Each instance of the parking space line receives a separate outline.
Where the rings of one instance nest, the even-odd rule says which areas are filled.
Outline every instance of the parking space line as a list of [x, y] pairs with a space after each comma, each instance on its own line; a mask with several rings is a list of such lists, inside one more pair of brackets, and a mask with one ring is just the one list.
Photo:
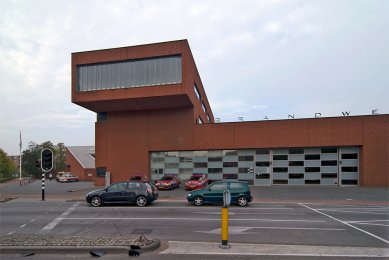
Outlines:
[[388, 244], [389, 244], [389, 241], [385, 239], [371, 233], [360, 228], [354, 226], [346, 222], [329, 215], [320, 211], [310, 207], [302, 203], [297, 203], [302, 206], [318, 213], [332, 219], [341, 223], [357, 230], [375, 238]]

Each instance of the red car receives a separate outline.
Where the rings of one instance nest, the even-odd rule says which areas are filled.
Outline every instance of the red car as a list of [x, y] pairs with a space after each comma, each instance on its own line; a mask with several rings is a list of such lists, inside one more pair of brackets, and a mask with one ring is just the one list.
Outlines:
[[180, 183], [180, 179], [176, 176], [172, 175], [164, 175], [160, 180], [156, 181], [155, 186], [158, 190], [162, 190], [162, 189], [166, 190], [170, 190], [175, 188], [179, 188]]
[[186, 190], [194, 190], [203, 188], [207, 186], [208, 184], [208, 178], [207, 174], [193, 174], [190, 178], [190, 179], [186, 181], [185, 186]]

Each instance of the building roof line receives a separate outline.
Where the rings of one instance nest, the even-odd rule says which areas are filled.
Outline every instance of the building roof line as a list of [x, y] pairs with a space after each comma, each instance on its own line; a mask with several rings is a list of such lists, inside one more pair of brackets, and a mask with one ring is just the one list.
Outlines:
[[[89, 168], [87, 167], [86, 166], [83, 162], [82, 164], [81, 160], [77, 157], [79, 156], [76, 156], [74, 152], [70, 149], [72, 147], [66, 147], [72, 155], [80, 165], [84, 168]], [[91, 157], [91, 159], [95, 160], [95, 158], [93, 158], [89, 153], [89, 157]]]

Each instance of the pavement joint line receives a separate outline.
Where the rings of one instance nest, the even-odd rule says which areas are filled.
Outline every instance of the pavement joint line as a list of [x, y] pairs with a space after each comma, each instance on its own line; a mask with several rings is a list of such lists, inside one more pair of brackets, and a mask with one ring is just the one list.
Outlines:
[[303, 204], [304, 203], [299, 203], [299, 205], [303, 206], [309, 209], [334, 220], [350, 227], [364, 233], [377, 239], [386, 243], [387, 244], [389, 244], [389, 241], [385, 239], [371, 233], [367, 231], [360, 228], [354, 226], [346, 222], [336, 218], [332, 216], [315, 209]]

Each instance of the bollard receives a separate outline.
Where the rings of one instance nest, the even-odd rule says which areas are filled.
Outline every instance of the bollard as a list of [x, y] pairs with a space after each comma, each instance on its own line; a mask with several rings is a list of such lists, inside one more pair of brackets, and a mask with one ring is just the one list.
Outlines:
[[227, 190], [225, 190], [223, 196], [223, 200], [224, 206], [222, 207], [221, 216], [222, 217], [221, 222], [221, 237], [222, 243], [218, 246], [223, 249], [227, 249], [231, 247], [230, 246], [228, 243], [228, 208], [230, 204], [231, 200], [230, 192]]
[[222, 219], [221, 236], [222, 242], [220, 246], [220, 248], [226, 249], [230, 248], [230, 245], [228, 243], [228, 207], [222, 207]]

